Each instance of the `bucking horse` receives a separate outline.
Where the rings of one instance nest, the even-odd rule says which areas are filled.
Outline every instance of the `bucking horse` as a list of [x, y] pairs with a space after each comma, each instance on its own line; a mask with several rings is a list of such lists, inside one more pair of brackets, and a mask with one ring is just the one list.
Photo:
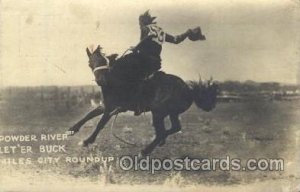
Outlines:
[[[100, 45], [92, 53], [88, 48], [86, 49], [89, 60], [89, 66], [93, 72], [96, 82], [101, 88], [103, 99], [103, 105], [99, 106], [88, 113], [84, 117], [68, 130], [69, 133], [74, 134], [79, 131], [82, 126], [89, 120], [97, 116], [102, 116], [95, 129], [91, 135], [82, 142], [83, 147], [95, 142], [97, 136], [111, 118], [113, 116], [119, 113], [127, 111], [135, 111], [137, 107], [141, 107], [143, 111], [152, 113], [152, 124], [155, 130], [155, 139], [141, 151], [141, 155], [149, 155], [156, 147], [164, 144], [168, 136], [178, 132], [181, 130], [179, 115], [189, 109], [194, 101], [197, 107], [205, 111], [210, 111], [215, 107], [218, 89], [218, 85], [211, 80], [204, 82], [200, 80], [186, 82], [177, 76], [158, 71], [150, 78], [140, 81], [142, 75], [143, 75], [141, 66], [136, 58], [132, 53], [119, 58], [106, 56], [102, 51]], [[165, 129], [164, 118], [169, 117], [171, 124], [171, 128]]]

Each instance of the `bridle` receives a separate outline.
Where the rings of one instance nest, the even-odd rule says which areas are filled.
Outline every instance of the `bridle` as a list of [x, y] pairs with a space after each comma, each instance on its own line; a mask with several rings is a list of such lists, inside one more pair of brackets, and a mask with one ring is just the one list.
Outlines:
[[103, 56], [106, 61], [107, 64], [102, 66], [96, 67], [93, 69], [93, 73], [95, 74], [95, 72], [100, 70], [109, 69], [109, 59], [107, 57]]

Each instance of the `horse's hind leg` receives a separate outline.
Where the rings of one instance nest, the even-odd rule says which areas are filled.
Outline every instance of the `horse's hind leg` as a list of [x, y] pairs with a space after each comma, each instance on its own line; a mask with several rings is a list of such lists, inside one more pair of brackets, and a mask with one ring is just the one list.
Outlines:
[[153, 113], [153, 125], [155, 129], [155, 133], [156, 135], [154, 140], [143, 150], [142, 151], [142, 155], [146, 155], [151, 153], [157, 145], [159, 145], [166, 137], [166, 132], [164, 124], [164, 120], [165, 116], [164, 115], [160, 115], [155, 113]]
[[[166, 131], [167, 136], [171, 135], [172, 134], [179, 132], [181, 129], [181, 125], [179, 119], [178, 114], [173, 114], [169, 115], [171, 123], [171, 127], [170, 129]], [[166, 140], [167, 137], [164, 139], [163, 139], [159, 145], [159, 146], [163, 146], [165, 144]]]
[[102, 106], [100, 106], [96, 108], [91, 111], [83, 118], [70, 128], [68, 131], [69, 134], [72, 135], [79, 131], [79, 130], [83, 124], [84, 124], [89, 120], [95, 117], [101, 115], [104, 111], [104, 107]]
[[177, 114], [172, 114], [168, 117], [170, 117], [171, 125], [171, 129], [167, 130], [167, 135], [169, 135], [179, 132], [181, 130], [181, 126], [179, 118], [179, 115]]

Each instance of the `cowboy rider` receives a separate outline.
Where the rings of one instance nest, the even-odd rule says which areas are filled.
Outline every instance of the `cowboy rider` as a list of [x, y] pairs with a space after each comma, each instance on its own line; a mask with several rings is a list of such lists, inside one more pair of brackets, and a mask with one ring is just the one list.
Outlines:
[[[200, 40], [204, 40], [206, 39], [204, 35], [202, 35], [200, 27], [188, 30], [184, 33], [176, 36], [173, 36], [163, 31], [163, 29], [157, 25], [155, 21], [156, 17], [151, 16], [148, 9], [144, 14], [139, 16], [139, 23], [141, 32], [140, 41], [137, 46], [130, 49], [137, 55], [140, 60], [140, 64], [143, 71], [141, 72], [145, 78], [153, 77], [153, 74], [161, 69], [161, 58], [160, 56], [162, 48], [162, 43], [167, 42], [175, 44], [179, 44], [187, 38], [193, 41]], [[135, 115], [139, 115], [142, 111], [143, 105], [141, 102], [135, 111]], [[138, 98], [142, 93], [142, 88], [139, 88], [136, 94]]]
[[139, 16], [139, 23], [141, 32], [140, 41], [138, 45], [132, 49], [133, 52], [137, 52], [139, 56], [142, 61], [141, 63], [145, 65], [146, 77], [152, 74], [157, 71], [161, 69], [161, 58], [160, 56], [162, 48], [162, 44], [165, 42], [173, 43], [174, 44], [178, 44], [185, 40], [187, 37], [193, 41], [200, 40], [204, 40], [206, 39], [204, 35], [202, 35], [200, 27], [193, 29], [188, 29], [185, 33], [175, 36], [173, 36], [163, 31], [163, 29], [157, 25], [155, 21], [156, 17], [151, 16], [148, 9], [144, 14]]

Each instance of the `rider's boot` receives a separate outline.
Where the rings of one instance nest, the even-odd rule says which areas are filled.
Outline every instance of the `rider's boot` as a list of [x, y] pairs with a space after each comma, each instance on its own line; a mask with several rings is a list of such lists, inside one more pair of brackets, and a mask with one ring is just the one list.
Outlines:
[[138, 116], [142, 114], [143, 112], [143, 111], [139, 105], [138, 105], [135, 110], [134, 113], [135, 116]]
[[142, 87], [142, 83], [140, 83], [138, 87], [138, 89], [135, 95], [135, 98], [137, 102], [134, 113], [135, 116], [138, 116], [142, 114], [143, 112], [143, 105], [142, 98], [143, 100], [142, 95], [143, 95], [142, 92], [143, 92]]

